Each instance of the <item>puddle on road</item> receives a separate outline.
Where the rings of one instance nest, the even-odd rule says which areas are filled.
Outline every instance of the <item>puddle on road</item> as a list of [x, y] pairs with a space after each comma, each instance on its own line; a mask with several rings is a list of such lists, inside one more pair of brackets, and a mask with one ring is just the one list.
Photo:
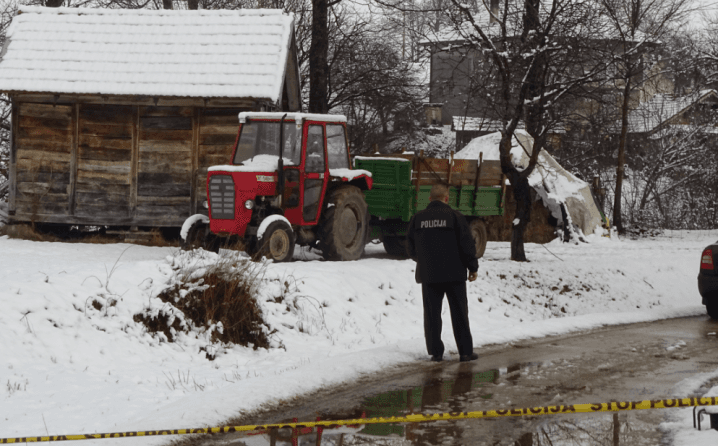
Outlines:
[[[557, 416], [517, 417], [396, 424], [370, 424], [332, 429], [325, 429], [320, 433], [310, 427], [299, 430], [281, 429], [261, 434], [232, 444], [284, 446], [333, 445], [496, 445], [529, 446], [566, 444], [587, 446], [628, 445], [657, 445], [662, 442], [655, 414], [646, 414], [651, 411], [617, 413], [577, 414]], [[517, 384], [520, 378], [528, 378], [540, 374], [542, 368], [556, 367], [552, 362], [516, 364], [510, 367], [479, 372], [467, 370], [450, 375], [446, 370], [440, 371], [423, 386], [389, 391], [366, 398], [355, 409], [342, 413], [321, 414], [321, 420], [329, 420], [399, 416], [413, 413], [437, 413], [525, 407], [512, 401], [520, 392], [532, 391]], [[550, 392], [571, 390], [553, 388]]]

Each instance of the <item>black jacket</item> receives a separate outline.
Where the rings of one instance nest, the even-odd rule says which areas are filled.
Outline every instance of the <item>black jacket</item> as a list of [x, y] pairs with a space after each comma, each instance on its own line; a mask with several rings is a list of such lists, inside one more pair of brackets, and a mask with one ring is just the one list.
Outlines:
[[411, 258], [417, 261], [417, 282], [430, 284], [443, 282], [466, 281], [468, 272], [478, 272], [478, 260], [476, 256], [475, 242], [472, 236], [467, 222], [464, 216], [441, 201], [432, 201], [426, 208], [413, 216], [408, 227], [407, 238], [407, 249]]

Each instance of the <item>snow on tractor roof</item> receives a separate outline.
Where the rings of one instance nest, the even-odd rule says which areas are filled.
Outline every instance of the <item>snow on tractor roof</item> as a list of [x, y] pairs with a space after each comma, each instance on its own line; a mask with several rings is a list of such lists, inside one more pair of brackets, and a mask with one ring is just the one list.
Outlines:
[[219, 97], [268, 99], [275, 102], [281, 98], [286, 63], [292, 42], [294, 17], [279, 10], [258, 9], [175, 11], [68, 8], [46, 8], [21, 5], [7, 32], [7, 37], [0, 59], [0, 91], [13, 91], [91, 94], [142, 95], [212, 98]]
[[330, 122], [347, 122], [347, 118], [343, 115], [316, 114], [302, 113], [269, 112], [268, 112], [241, 112], [239, 115], [239, 123], [245, 123], [247, 118], [252, 119], [274, 119], [279, 120], [286, 114], [286, 120], [294, 120], [295, 122], [299, 120], [319, 121]]

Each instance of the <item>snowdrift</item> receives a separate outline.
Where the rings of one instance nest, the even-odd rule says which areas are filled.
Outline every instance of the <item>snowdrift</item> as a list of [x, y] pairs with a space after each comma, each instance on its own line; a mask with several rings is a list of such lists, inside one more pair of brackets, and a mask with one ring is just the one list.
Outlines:
[[[602, 222], [601, 214], [593, 199], [589, 185], [561, 167], [558, 163], [546, 150], [542, 150], [538, 157], [538, 161], [536, 167], [529, 177], [529, 183], [541, 198], [544, 204], [559, 222], [563, 222], [561, 205], [565, 205], [571, 223], [581, 230], [585, 234], [590, 234], [600, 230]], [[479, 154], [483, 153], [483, 160], [500, 160], [499, 145], [501, 138], [500, 132], [494, 132], [474, 139], [463, 149], [454, 156], [458, 159], [479, 159]], [[533, 147], [533, 138], [523, 130], [517, 130], [512, 141], [511, 155], [512, 161], [517, 168], [524, 169], [528, 166]]]

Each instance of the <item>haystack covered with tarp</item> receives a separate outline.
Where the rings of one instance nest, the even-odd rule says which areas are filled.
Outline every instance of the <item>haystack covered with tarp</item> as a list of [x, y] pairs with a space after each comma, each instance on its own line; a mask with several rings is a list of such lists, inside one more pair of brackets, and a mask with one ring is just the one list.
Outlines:
[[[541, 199], [544, 205], [560, 225], [567, 219], [570, 226], [584, 234], [590, 234], [601, 230], [602, 222], [602, 215], [595, 203], [589, 185], [564, 169], [546, 150], [542, 150], [538, 157], [537, 165], [529, 177], [529, 184]], [[459, 159], [478, 159], [481, 153], [483, 160], [500, 160], [499, 145], [502, 133], [496, 132], [473, 139], [467, 146], [454, 156]], [[524, 131], [517, 130], [512, 140], [511, 155], [513, 164], [520, 169], [525, 169], [529, 163], [529, 159], [533, 149], [533, 138]]]

